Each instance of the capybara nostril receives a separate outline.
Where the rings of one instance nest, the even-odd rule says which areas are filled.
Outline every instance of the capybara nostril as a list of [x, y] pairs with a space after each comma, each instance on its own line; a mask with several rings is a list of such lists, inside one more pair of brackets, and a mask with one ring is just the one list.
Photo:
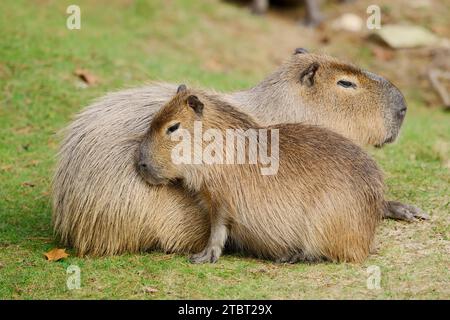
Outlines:
[[139, 162], [138, 164], [139, 168], [143, 170], [147, 169], [147, 164], [144, 162]]
[[397, 115], [399, 119], [403, 119], [404, 118], [406, 114], [407, 108], [405, 105], [404, 107], [403, 107], [398, 111]]

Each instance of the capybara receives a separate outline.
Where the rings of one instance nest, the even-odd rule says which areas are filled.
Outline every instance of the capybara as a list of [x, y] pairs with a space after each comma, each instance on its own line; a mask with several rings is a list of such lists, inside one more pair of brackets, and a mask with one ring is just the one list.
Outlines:
[[[306, 124], [280, 124], [263, 127], [246, 114], [214, 96], [180, 86], [177, 95], [155, 115], [140, 145], [136, 163], [138, 170], [147, 182], [153, 185], [166, 185], [172, 182], [181, 182], [188, 192], [196, 196], [209, 212], [211, 233], [208, 242], [203, 251], [192, 256], [191, 260], [196, 263], [216, 262], [221, 254], [229, 234], [245, 251], [260, 257], [282, 261], [318, 261], [324, 259], [332, 261], [361, 262], [369, 255], [376, 227], [384, 212], [384, 191], [382, 175], [375, 162], [358, 146], [342, 136], [327, 129]], [[183, 161], [176, 157], [180, 144], [183, 148]], [[268, 149], [273, 161], [263, 161], [263, 156], [267, 156]], [[247, 160], [237, 161], [238, 155]], [[243, 141], [241, 148], [237, 141]], [[199, 154], [203, 155], [195, 161]]]

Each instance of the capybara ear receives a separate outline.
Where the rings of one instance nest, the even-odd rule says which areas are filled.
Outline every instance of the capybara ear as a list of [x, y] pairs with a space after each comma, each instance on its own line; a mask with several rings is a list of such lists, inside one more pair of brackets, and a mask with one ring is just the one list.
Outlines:
[[314, 62], [311, 64], [301, 73], [300, 78], [301, 83], [309, 87], [311, 87], [314, 83], [314, 81], [315, 75], [319, 67], [319, 64], [316, 62]]
[[309, 51], [307, 49], [303, 48], [296, 48], [294, 52], [294, 55], [301, 54], [309, 53]]
[[181, 92], [183, 92], [187, 90], [187, 88], [185, 84], [180, 84], [177, 90], [177, 94]]
[[187, 99], [187, 102], [189, 106], [190, 107], [194, 110], [196, 114], [201, 115], [204, 107], [204, 104], [200, 101], [198, 97], [194, 95], [190, 95]]

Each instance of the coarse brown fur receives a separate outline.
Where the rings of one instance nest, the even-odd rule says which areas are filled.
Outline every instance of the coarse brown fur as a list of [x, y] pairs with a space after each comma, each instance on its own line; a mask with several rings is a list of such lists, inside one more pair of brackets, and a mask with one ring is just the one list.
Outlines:
[[[133, 162], [139, 139], [145, 132], [155, 112], [174, 95], [178, 87], [168, 84], [154, 84], [142, 88], [127, 90], [110, 94], [83, 110], [65, 130], [53, 181], [53, 222], [55, 232], [63, 245], [74, 247], [79, 255], [109, 255], [158, 249], [167, 252], [193, 252], [203, 248], [208, 238], [207, 213], [184, 191], [172, 186], [149, 187], [137, 174]], [[264, 124], [284, 122], [303, 122], [321, 125], [334, 130], [361, 144], [382, 144], [395, 138], [402, 122], [394, 116], [403, 103], [400, 92], [386, 80], [330, 57], [316, 54], [296, 54], [254, 88], [230, 94], [220, 94], [220, 98], [240, 107]], [[312, 87], [300, 78], [306, 69], [314, 63], [319, 64]], [[336, 85], [337, 79], [350, 79], [359, 85], [357, 89], [345, 89]]]
[[[279, 169], [275, 175], [262, 175], [259, 170], [262, 164], [187, 163], [174, 164], [171, 152], [179, 142], [172, 139], [173, 132], [167, 130], [175, 124], [176, 130], [185, 129], [194, 137], [194, 121], [201, 121], [204, 131], [217, 128], [225, 138], [225, 129], [263, 129], [247, 115], [215, 97], [193, 90], [184, 90], [178, 94], [156, 114], [140, 146], [138, 161], [142, 175], [151, 184], [166, 184], [170, 181], [181, 179], [189, 191], [196, 193], [210, 209], [212, 230], [209, 242], [205, 249], [193, 258], [194, 262], [215, 262], [220, 255], [228, 234], [244, 250], [260, 257], [284, 261], [296, 257], [301, 260], [316, 261], [324, 258], [333, 261], [362, 262], [369, 253], [377, 224], [383, 215], [384, 205], [382, 176], [374, 161], [359, 147], [340, 135], [321, 127], [302, 124], [283, 124], [268, 126], [269, 130], [279, 129]], [[196, 105], [202, 106], [199, 112]]]

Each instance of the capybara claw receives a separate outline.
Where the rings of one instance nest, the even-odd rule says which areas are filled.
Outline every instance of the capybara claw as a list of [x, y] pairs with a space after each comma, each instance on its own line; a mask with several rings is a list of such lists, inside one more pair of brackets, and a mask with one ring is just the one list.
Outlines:
[[388, 201], [387, 206], [384, 217], [393, 219], [406, 221], [409, 222], [413, 222], [419, 220], [429, 220], [430, 216], [425, 212], [419, 208], [415, 206], [401, 203], [396, 201]]
[[217, 249], [215, 248], [207, 248], [202, 251], [202, 252], [195, 254], [190, 257], [190, 262], [195, 264], [208, 263], [215, 263], [218, 261], [220, 254], [219, 254]]

